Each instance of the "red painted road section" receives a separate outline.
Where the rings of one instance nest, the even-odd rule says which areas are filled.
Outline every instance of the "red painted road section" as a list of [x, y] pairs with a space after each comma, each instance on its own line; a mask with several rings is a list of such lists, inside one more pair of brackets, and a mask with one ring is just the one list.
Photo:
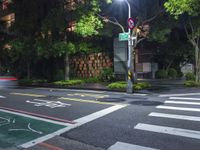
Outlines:
[[46, 148], [50, 150], [64, 150], [64, 149], [57, 147], [53, 145], [51, 145], [47, 143], [43, 143], [45, 142], [38, 144], [40, 146]]
[[61, 122], [72, 124], [76, 124], [76, 122], [68, 120], [66, 120], [62, 119], [49, 116], [38, 114], [24, 111], [10, 108], [2, 107], [0, 107], [0, 109], [11, 111], [24, 114], [30, 115], [34, 116], [48, 119]]
[[0, 81], [16, 81], [17, 79], [18, 78], [12, 77], [0, 77]]

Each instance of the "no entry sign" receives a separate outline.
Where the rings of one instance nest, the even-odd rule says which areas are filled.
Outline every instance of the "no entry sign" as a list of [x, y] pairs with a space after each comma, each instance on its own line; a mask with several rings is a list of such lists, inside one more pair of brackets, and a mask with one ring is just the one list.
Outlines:
[[133, 18], [129, 18], [128, 21], [128, 28], [132, 30], [135, 26], [135, 20]]

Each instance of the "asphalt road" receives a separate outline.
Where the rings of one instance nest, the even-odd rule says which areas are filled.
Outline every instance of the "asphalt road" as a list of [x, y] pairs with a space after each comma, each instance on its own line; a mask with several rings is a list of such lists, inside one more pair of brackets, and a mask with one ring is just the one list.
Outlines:
[[[180, 89], [164, 91], [158, 93], [140, 94], [131, 94], [112, 92], [77, 90], [61, 89], [43, 88], [11, 88], [3, 89], [0, 89], [0, 120], [0, 128], [8, 129], [8, 133], [0, 133], [0, 148], [5, 149], [18, 149], [22, 148], [32, 150], [52, 149], [57, 150], [101, 150], [105, 149], [114, 150], [153, 150], [157, 149], [166, 150], [200, 150], [200, 90], [196, 89]], [[6, 142], [4, 137], [12, 136], [7, 139], [15, 139], [15, 136], [20, 134], [28, 136], [30, 140], [6, 141], [14, 143], [9, 147], [1, 147], [1, 142]], [[22, 129], [20, 120], [24, 120], [31, 123], [32, 130]], [[9, 120], [9, 129], [5, 128], [8, 123], [5, 126], [5, 119]], [[52, 126], [51, 130], [43, 126]], [[14, 130], [16, 125], [20, 130]], [[16, 133], [12, 135], [10, 131]], [[39, 125], [34, 125], [34, 123]]]

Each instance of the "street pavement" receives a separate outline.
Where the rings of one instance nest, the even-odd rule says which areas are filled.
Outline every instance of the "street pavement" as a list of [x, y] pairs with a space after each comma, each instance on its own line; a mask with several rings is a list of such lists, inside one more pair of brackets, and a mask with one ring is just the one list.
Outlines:
[[82, 90], [44, 88], [19, 88], [14, 88], [0, 89], [0, 148], [14, 150], [18, 149], [39, 150], [47, 149], [54, 150], [144, 150], [155, 150], [159, 149], [164, 150], [199, 150], [200, 144], [200, 90], [195, 88], [185, 89], [187, 88], [179, 88], [171, 90], [145, 92], [149, 94], [143, 94], [139, 93], [129, 94], [117, 92]]

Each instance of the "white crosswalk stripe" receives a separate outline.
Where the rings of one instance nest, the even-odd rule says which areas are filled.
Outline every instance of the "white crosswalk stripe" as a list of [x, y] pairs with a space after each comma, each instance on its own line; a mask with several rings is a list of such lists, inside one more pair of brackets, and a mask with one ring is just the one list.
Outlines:
[[174, 100], [187, 100], [200, 101], [200, 98], [196, 98], [182, 97], [169, 97], [169, 99]]
[[[200, 107], [196, 107], [200, 105], [200, 98], [182, 97], [169, 97], [168, 100], [164, 101], [165, 105], [161, 105], [154, 107], [160, 112], [151, 112], [151, 113], [147, 115], [152, 119], [157, 118], [162, 122], [162, 125], [159, 125], [159, 122], [150, 123], [148, 124], [140, 122], [133, 128], [142, 131], [146, 131], [165, 134], [167, 135], [171, 135], [190, 138], [196, 139], [200, 139], [200, 133], [199, 128], [194, 128], [191, 130], [190, 128], [192, 127], [188, 126], [184, 126], [184, 128], [180, 128], [174, 127], [172, 123], [177, 122], [178, 124], [179, 120], [182, 120], [194, 122], [200, 122], [200, 113], [199, 114], [199, 116], [195, 116], [191, 115], [191, 112], [196, 112], [200, 112], [200, 111]], [[173, 122], [168, 123], [164, 122], [161, 121], [165, 119], [173, 119]], [[169, 110], [174, 110], [173, 113], [167, 113], [167, 111], [171, 111]], [[181, 105], [190, 105], [190, 107], [184, 107]], [[164, 113], [161, 111], [165, 109]], [[180, 114], [181, 113], [183, 113], [184, 111], [184, 115]], [[190, 115], [185, 114], [188, 112]], [[174, 104], [177, 106], [172, 106]], [[179, 114], [176, 114], [177, 111]], [[170, 104], [170, 106], [168, 105], [166, 104]]]
[[190, 130], [178, 128], [169, 127], [165, 126], [154, 125], [148, 124], [138, 123], [140, 124], [137, 124], [134, 128], [136, 129], [148, 131], [154, 132], [167, 134], [180, 136], [187, 137], [191, 138], [200, 139], [200, 131]]
[[172, 104], [185, 104], [188, 105], [186, 104], [191, 105], [200, 105], [200, 102], [194, 102], [180, 101], [166, 101], [163, 103]]
[[0, 95], [0, 98], [5, 98], [5, 97]]
[[116, 143], [107, 149], [110, 150], [159, 150], [157, 149], [146, 147], [141, 146], [132, 144], [125, 143], [121, 142], [118, 142]]
[[193, 116], [181, 115], [171, 114], [161, 113], [153, 112], [151, 113], [147, 116], [157, 117], [164, 118], [177, 119], [181, 120], [196, 121], [200, 121], [200, 117]]
[[160, 106], [162, 105], [158, 106], [155, 108], [162, 109], [175, 110], [189, 111], [200, 112], [200, 109], [198, 108], [194, 108], [180, 107], [166, 106]]

